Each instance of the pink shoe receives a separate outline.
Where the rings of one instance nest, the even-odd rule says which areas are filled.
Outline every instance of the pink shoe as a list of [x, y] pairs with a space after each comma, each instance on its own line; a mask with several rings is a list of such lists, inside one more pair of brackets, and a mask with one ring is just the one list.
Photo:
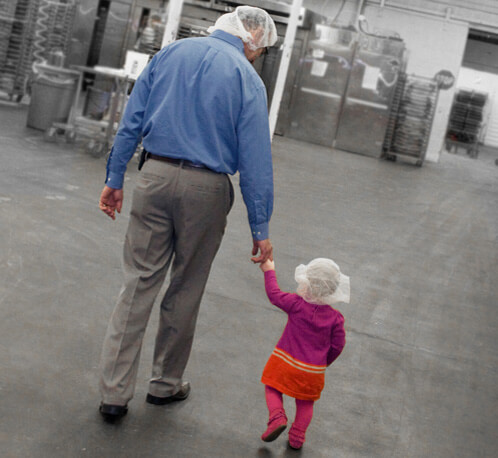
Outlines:
[[297, 450], [301, 449], [305, 441], [305, 432], [302, 431], [294, 427], [294, 425], [290, 428], [289, 435], [289, 443], [290, 447], [296, 450]]
[[287, 428], [287, 418], [285, 413], [280, 413], [268, 422], [268, 427], [261, 437], [262, 441], [269, 442], [273, 441]]

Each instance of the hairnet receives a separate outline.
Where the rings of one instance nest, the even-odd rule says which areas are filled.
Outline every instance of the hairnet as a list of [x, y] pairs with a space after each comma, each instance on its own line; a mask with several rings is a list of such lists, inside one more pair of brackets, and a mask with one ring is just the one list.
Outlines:
[[349, 277], [341, 273], [339, 267], [334, 261], [324, 258], [318, 258], [313, 260], [307, 265], [300, 264], [295, 271], [295, 279], [298, 283], [297, 294], [301, 296], [306, 301], [314, 304], [329, 305], [339, 302], [349, 303], [350, 297], [350, 282]]
[[274, 45], [277, 40], [277, 31], [273, 20], [265, 10], [256, 7], [246, 6], [239, 6], [232, 12], [220, 16], [214, 25], [208, 28], [208, 32], [211, 33], [216, 30], [221, 30], [241, 38], [253, 50]]

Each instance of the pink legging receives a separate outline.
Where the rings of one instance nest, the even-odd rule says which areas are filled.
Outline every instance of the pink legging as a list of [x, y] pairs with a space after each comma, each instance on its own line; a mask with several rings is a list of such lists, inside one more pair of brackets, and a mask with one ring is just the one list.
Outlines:
[[[296, 399], [296, 414], [293, 427], [303, 432], [304, 433], [307, 429], [311, 421], [313, 414], [314, 401], [300, 400]], [[283, 397], [282, 393], [275, 389], [266, 385], [265, 386], [265, 390], [266, 402], [269, 410], [270, 420], [284, 412], [283, 401]]]

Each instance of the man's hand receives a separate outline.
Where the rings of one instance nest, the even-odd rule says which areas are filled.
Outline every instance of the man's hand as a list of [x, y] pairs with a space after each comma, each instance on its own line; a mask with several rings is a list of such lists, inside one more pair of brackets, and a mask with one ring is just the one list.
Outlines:
[[115, 221], [115, 210], [119, 213], [121, 212], [123, 200], [123, 189], [115, 189], [105, 186], [101, 194], [99, 204], [99, 208], [110, 217]]
[[[261, 241], [253, 240], [252, 259], [253, 263], [262, 263], [269, 259], [273, 259], [273, 248], [269, 238]], [[258, 250], [260, 254], [257, 258]]]

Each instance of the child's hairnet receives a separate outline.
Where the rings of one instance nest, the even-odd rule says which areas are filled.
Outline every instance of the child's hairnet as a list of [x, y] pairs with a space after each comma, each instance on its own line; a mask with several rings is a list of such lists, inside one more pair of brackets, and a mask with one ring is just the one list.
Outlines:
[[273, 20], [267, 12], [260, 8], [248, 6], [239, 6], [232, 12], [220, 16], [214, 25], [208, 28], [208, 32], [211, 33], [216, 30], [221, 30], [241, 38], [244, 42], [248, 43], [249, 47], [253, 50], [274, 45], [277, 40], [277, 31]]
[[298, 284], [297, 293], [299, 295], [308, 302], [323, 305], [331, 305], [340, 302], [349, 303], [350, 299], [350, 282], [349, 277], [341, 273], [339, 267], [334, 261], [324, 258], [316, 258], [307, 265], [300, 264], [295, 271], [295, 279]]

